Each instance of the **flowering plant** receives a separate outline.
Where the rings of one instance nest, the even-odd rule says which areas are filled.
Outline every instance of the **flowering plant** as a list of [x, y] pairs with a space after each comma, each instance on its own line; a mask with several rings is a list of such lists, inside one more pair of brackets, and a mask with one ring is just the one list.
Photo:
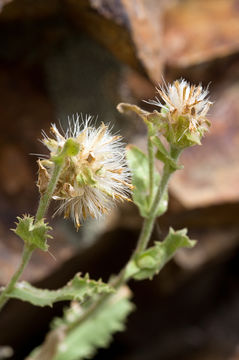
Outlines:
[[45, 192], [54, 164], [54, 158], [61, 149], [63, 149], [67, 139], [72, 138], [79, 147], [79, 151], [73, 156], [67, 158], [65, 162], [52, 197], [55, 200], [60, 200], [62, 203], [57, 212], [64, 212], [64, 217], [67, 218], [71, 215], [78, 230], [81, 222], [89, 216], [96, 218], [103, 214], [107, 214], [112, 207], [114, 200], [130, 200], [128, 196], [129, 190], [133, 188], [129, 181], [129, 173], [124, 155], [124, 151], [120, 136], [112, 136], [109, 131], [108, 127], [103, 123], [97, 128], [91, 126], [91, 117], [81, 119], [83, 124], [80, 124], [80, 118], [77, 116], [76, 120], [69, 121], [69, 126], [64, 136], [60, 134], [55, 124], [50, 128], [56, 140], [54, 140], [45, 135], [43, 142], [50, 151], [50, 160], [39, 160], [39, 174], [38, 185], [41, 194]]
[[[155, 110], [148, 112], [135, 105], [120, 103], [118, 107], [119, 112], [134, 111], [141, 117], [147, 126], [147, 134], [148, 150], [146, 154], [135, 146], [128, 146], [126, 154], [120, 136], [111, 135], [109, 127], [102, 123], [98, 128], [94, 126], [91, 116], [84, 119], [78, 116], [69, 121], [68, 129], [61, 133], [54, 124], [51, 128], [52, 138], [43, 133], [43, 143], [49, 149], [49, 158], [38, 159], [39, 172], [37, 185], [41, 196], [36, 216], [26, 215], [19, 217], [14, 231], [24, 242], [22, 262], [7, 286], [1, 289], [0, 300], [1, 309], [10, 298], [17, 298], [31, 303], [37, 306], [50, 306], [57, 301], [70, 300], [70, 306], [64, 312], [63, 317], [53, 320], [51, 329], [43, 343], [29, 355], [28, 360], [76, 360], [92, 358], [98, 347], [106, 347], [111, 340], [113, 333], [124, 329], [124, 322], [134, 307], [130, 299], [131, 293], [127, 285], [130, 279], [139, 280], [151, 278], [168, 262], [180, 247], [193, 247], [196, 242], [188, 238], [186, 229], [174, 231], [171, 227], [167, 236], [162, 242], [155, 242], [153, 246], [148, 246], [156, 218], [163, 214], [167, 209], [168, 199], [167, 189], [169, 180], [174, 172], [183, 167], [179, 163], [180, 153], [187, 147], [199, 144], [210, 124], [206, 116], [211, 103], [207, 98], [208, 91], [199, 86], [190, 85], [184, 79], [157, 89], [164, 103], [157, 98], [147, 102], [158, 107], [160, 111]], [[65, 286], [57, 290], [39, 289], [19, 279], [33, 252], [37, 247], [46, 252], [48, 248], [47, 241], [51, 228], [44, 220], [51, 199], [60, 203], [57, 213], [64, 213], [65, 218], [71, 217], [77, 230], [87, 217], [99, 218], [103, 214], [107, 214], [116, 201], [131, 201], [131, 197], [144, 220], [136, 247], [130, 258], [118, 275], [111, 277], [108, 283], [93, 280], [87, 275], [76, 274]], [[158, 172], [155, 166], [156, 159], [161, 160], [164, 165], [162, 173]], [[162, 136], [168, 142], [162, 141]]]

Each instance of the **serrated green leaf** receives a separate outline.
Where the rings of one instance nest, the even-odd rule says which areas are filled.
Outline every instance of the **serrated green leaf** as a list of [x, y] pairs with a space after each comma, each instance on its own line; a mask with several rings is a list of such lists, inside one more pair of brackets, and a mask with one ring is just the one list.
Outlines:
[[[96, 352], [98, 348], [104, 348], [108, 346], [112, 339], [113, 334], [118, 331], [123, 331], [125, 327], [124, 324], [128, 315], [133, 311], [134, 305], [129, 301], [130, 293], [128, 289], [125, 285], [124, 287], [119, 289], [115, 295], [111, 296], [107, 302], [101, 305], [97, 311], [72, 330], [68, 332], [67, 329], [67, 325], [58, 327], [51, 331], [48, 335], [44, 344], [37, 348], [33, 352], [28, 358], [28, 360], [56, 360], [80, 360], [92, 358]], [[71, 321], [73, 322], [81, 316], [85, 316], [81, 307], [74, 303], [71, 305], [74, 308], [71, 314]], [[64, 323], [69, 324], [69, 320]]]
[[37, 288], [24, 281], [16, 284], [14, 289], [8, 296], [12, 298], [16, 298], [23, 301], [27, 301], [34, 305], [39, 306], [52, 306], [56, 302], [70, 300], [77, 300], [81, 302], [87, 298], [99, 293], [109, 293], [114, 291], [112, 287], [107, 284], [103, 283], [101, 280], [97, 281], [89, 279], [89, 276], [81, 277], [80, 274], [76, 274], [73, 279], [69, 281], [67, 285], [57, 290], [48, 290]]
[[154, 275], [159, 273], [159, 272], [164, 266], [174, 255], [176, 251], [180, 248], [185, 247], [190, 248], [194, 246], [196, 242], [188, 238], [186, 228], [175, 232], [171, 227], [169, 233], [163, 242], [155, 242], [154, 246], [149, 248], [137, 256], [128, 264], [126, 272], [126, 278], [133, 278], [137, 280], [141, 280], [149, 278], [151, 279]]
[[29, 246], [34, 246], [39, 248], [44, 251], [48, 251], [47, 238], [51, 238], [51, 237], [48, 233], [48, 231], [53, 229], [44, 222], [44, 218], [34, 224], [34, 218], [29, 215], [25, 215], [21, 218], [22, 217], [17, 217], [18, 223], [16, 223], [16, 229], [12, 230]]
[[[129, 166], [131, 170], [132, 176], [132, 183], [134, 186], [133, 195], [133, 199], [134, 203], [139, 207], [140, 213], [142, 217], [147, 217], [149, 212], [149, 203], [148, 199], [149, 193], [149, 168], [148, 157], [140, 149], [135, 146], [130, 146], [127, 150], [127, 158]], [[166, 191], [164, 196], [159, 205], [157, 216], [161, 215], [167, 210], [168, 200], [168, 195]], [[160, 181], [160, 177], [159, 173], [155, 169], [154, 188], [154, 193], [156, 193]]]
[[152, 135], [151, 140], [156, 147], [157, 147], [157, 151], [156, 155], [157, 159], [161, 160], [164, 164], [166, 164], [170, 165], [171, 168], [175, 170], [184, 168], [182, 167], [184, 166], [177, 164], [177, 163], [171, 156], [167, 150], [164, 146], [159, 137], [155, 136], [153, 136]]

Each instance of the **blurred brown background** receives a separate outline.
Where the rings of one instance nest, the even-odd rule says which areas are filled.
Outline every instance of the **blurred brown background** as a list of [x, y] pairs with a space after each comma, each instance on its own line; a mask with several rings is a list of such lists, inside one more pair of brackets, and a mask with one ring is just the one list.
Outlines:
[[[110, 349], [99, 352], [95, 359], [134, 360], [239, 360], [239, 0], [84, 0], [0, 0], [0, 216], [0, 284], [5, 284], [18, 264], [22, 247], [21, 241], [10, 231], [18, 214], [35, 212], [38, 200], [36, 156], [29, 153], [46, 153], [44, 147], [37, 139], [41, 139], [41, 129], [48, 131], [50, 123], [60, 120], [62, 124], [74, 113], [98, 115], [98, 120], [111, 123], [116, 131], [120, 130], [126, 142], [132, 142], [144, 149], [146, 130], [139, 118], [119, 115], [115, 108], [118, 102], [125, 101], [145, 106], [140, 100], [155, 97], [154, 86], [164, 79], [168, 82], [181, 77], [196, 83], [201, 82], [205, 87], [210, 82], [211, 99], [215, 102], [210, 113], [212, 125], [209, 135], [203, 140], [203, 146], [190, 149], [184, 153], [181, 160], [185, 168], [175, 175], [170, 186], [170, 211], [160, 219], [153, 239], [161, 239], [171, 224], [176, 230], [188, 226], [190, 236], [199, 240], [195, 249], [178, 253], [173, 261], [151, 282], [131, 283], [137, 310], [128, 320], [128, 330], [123, 334], [117, 334]], [[38, 252], [23, 276], [38, 286], [56, 288], [64, 284], [76, 271], [89, 272], [92, 277], [107, 279], [110, 273], [118, 271], [132, 252], [141, 224], [137, 209], [132, 205], [117, 207], [110, 216], [98, 223], [89, 220], [76, 235], [72, 222], [50, 217], [55, 207], [49, 210], [49, 220], [54, 226], [54, 239], [49, 243], [52, 255]], [[16, 354], [10, 359], [23, 359], [29, 351], [42, 341], [51, 317], [62, 312], [62, 303], [51, 309], [40, 309], [12, 300], [0, 315], [0, 344], [12, 346]]]

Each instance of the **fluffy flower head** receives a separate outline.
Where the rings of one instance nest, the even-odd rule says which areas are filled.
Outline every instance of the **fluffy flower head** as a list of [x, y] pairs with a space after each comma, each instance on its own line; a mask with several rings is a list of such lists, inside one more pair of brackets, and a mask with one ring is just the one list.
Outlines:
[[38, 184], [40, 192], [44, 192], [48, 183], [53, 167], [53, 163], [51, 160], [64, 146], [67, 139], [72, 138], [79, 144], [79, 150], [78, 154], [67, 158], [52, 199], [61, 201], [61, 205], [57, 211], [64, 212], [64, 215], [67, 219], [71, 215], [78, 230], [80, 223], [89, 216], [97, 218], [101, 215], [109, 212], [113, 205], [115, 200], [129, 200], [129, 196], [131, 188], [129, 171], [126, 163], [124, 147], [121, 141], [121, 137], [111, 135], [108, 127], [103, 123], [97, 128], [91, 125], [92, 121], [90, 116], [84, 121], [82, 117], [78, 117], [69, 121], [67, 132], [61, 133], [53, 123], [51, 130], [53, 138], [48, 137], [44, 132], [43, 142], [50, 151], [50, 160], [39, 160], [39, 173]]
[[183, 79], [174, 81], [172, 84], [167, 85], [157, 88], [157, 90], [164, 102], [163, 104], [156, 96], [156, 100], [150, 100], [148, 103], [161, 107], [162, 120], [159, 125], [161, 130], [164, 134], [170, 143], [183, 148], [184, 147], [200, 144], [200, 140], [210, 125], [210, 123], [206, 116], [208, 112], [209, 108], [212, 103], [208, 99], [208, 89], [203, 89], [202, 85], [192, 85]]

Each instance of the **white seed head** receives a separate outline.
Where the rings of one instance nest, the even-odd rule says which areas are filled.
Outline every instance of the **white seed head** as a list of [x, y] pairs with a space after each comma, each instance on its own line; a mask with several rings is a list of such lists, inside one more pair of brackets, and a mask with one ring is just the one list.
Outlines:
[[[206, 116], [212, 103], [208, 98], [208, 89], [203, 89], [202, 85], [192, 85], [183, 79], [174, 81], [172, 84], [162, 86], [156, 89], [164, 103], [162, 103], [157, 96], [155, 100], [149, 100], [148, 103], [158, 106], [162, 109], [161, 111], [167, 118], [169, 127], [178, 127], [172, 130], [177, 133], [175, 141], [180, 142], [181, 138], [185, 135], [189, 138], [193, 138], [196, 143], [200, 143], [200, 139], [205, 131], [207, 131], [210, 123]], [[180, 133], [181, 129], [183, 132]]]
[[114, 204], [114, 200], [126, 200], [130, 201], [129, 197], [132, 187], [130, 183], [130, 175], [125, 158], [125, 150], [121, 140], [121, 136], [114, 136], [110, 134], [110, 129], [103, 123], [97, 128], [92, 125], [92, 119], [89, 115], [85, 120], [78, 116], [68, 121], [68, 128], [66, 132], [60, 133], [55, 124], [52, 125], [51, 131], [54, 136], [54, 140], [44, 133], [43, 143], [46, 145], [50, 152], [50, 158], [49, 160], [39, 160], [39, 174], [38, 185], [41, 192], [44, 192], [53, 167], [53, 162], [50, 159], [54, 156], [62, 149], [67, 139], [72, 137], [79, 145], [79, 150], [78, 154], [67, 158], [59, 179], [56, 189], [53, 195], [53, 199], [61, 201], [61, 204], [56, 212], [64, 212], [64, 215], [67, 219], [71, 215], [78, 230], [80, 223], [88, 217], [98, 218], [100, 215], [108, 213], [112, 208]]

